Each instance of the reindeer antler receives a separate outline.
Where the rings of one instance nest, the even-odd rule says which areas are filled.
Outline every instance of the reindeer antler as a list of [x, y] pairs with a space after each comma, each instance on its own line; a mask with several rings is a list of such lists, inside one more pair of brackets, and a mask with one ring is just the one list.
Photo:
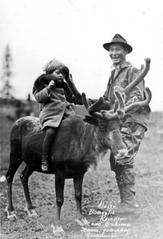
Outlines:
[[124, 89], [124, 93], [127, 94], [137, 85], [141, 82], [148, 72], [150, 68], [150, 64], [151, 60], [150, 58], [146, 58], [145, 60], [145, 64], [143, 68], [143, 66], [140, 67], [142, 68], [139, 74], [136, 79], [132, 82]]
[[116, 104], [114, 105], [114, 109], [110, 110], [111, 111], [107, 111], [105, 110], [101, 111], [101, 113], [103, 116], [104, 117], [111, 120], [112, 119], [120, 118], [118, 119], [120, 119], [124, 117], [125, 113], [124, 104], [124, 100], [123, 95], [120, 91], [116, 90], [114, 92], [116, 99]]
[[82, 99], [83, 103], [87, 110], [89, 114], [93, 114], [94, 112], [99, 111], [103, 109], [108, 109], [110, 105], [109, 103], [105, 102], [104, 103], [104, 99], [105, 98], [101, 97], [97, 100], [96, 101], [96, 102], [90, 105], [90, 104], [87, 98], [85, 93], [82, 93]]
[[103, 111], [103, 113], [107, 119], [111, 119], [122, 118], [124, 117], [125, 113], [127, 113], [133, 109], [137, 107], [143, 107], [149, 104], [151, 100], [152, 96], [152, 94], [149, 88], [146, 88], [145, 91], [145, 100], [141, 101], [138, 101], [133, 103], [129, 105], [124, 107], [124, 114], [123, 111], [123, 104], [124, 104], [123, 100], [120, 95], [118, 91], [116, 92], [115, 90], [115, 94], [119, 101], [120, 109], [121, 110], [117, 110], [114, 114], [112, 111]]
[[104, 99], [102, 98], [104, 97], [100, 97], [95, 103], [90, 106], [89, 106], [88, 111], [91, 115], [92, 112], [98, 111], [99, 108], [102, 104]]
[[82, 96], [82, 101], [86, 109], [88, 109], [89, 105], [87, 98], [85, 93], [83, 91]]
[[136, 107], [143, 107], [149, 104], [151, 100], [152, 96], [152, 94], [149, 88], [147, 87], [146, 87], [144, 92], [145, 94], [145, 100], [141, 101], [135, 102], [125, 107], [125, 113], [129, 112], [130, 111]]

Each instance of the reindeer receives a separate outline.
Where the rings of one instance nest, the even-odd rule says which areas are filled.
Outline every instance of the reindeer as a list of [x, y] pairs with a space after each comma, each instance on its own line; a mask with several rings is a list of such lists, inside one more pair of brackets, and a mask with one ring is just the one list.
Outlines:
[[[114, 110], [103, 110], [104, 100], [102, 97], [93, 104], [89, 106], [86, 96], [83, 93], [83, 102], [89, 114], [84, 118], [78, 115], [72, 116], [63, 120], [58, 130], [57, 135], [53, 143], [51, 153], [51, 162], [49, 174], [55, 174], [56, 206], [57, 204], [56, 217], [57, 221], [60, 221], [61, 209], [64, 199], [63, 195], [65, 179], [68, 178], [73, 178], [77, 211], [77, 215], [81, 216], [82, 214], [81, 202], [82, 196], [82, 188], [83, 178], [90, 165], [97, 163], [100, 157], [102, 157], [109, 149], [113, 150], [118, 157], [124, 157], [127, 152], [126, 146], [123, 143], [119, 128], [120, 128], [120, 121], [124, 116], [127, 113], [135, 107], [141, 107], [147, 105], [151, 99], [151, 92], [147, 87], [145, 93], [146, 97], [145, 100], [141, 102], [135, 102], [131, 105], [124, 107], [124, 101], [122, 95], [119, 91], [115, 90], [116, 102]], [[6, 208], [7, 218], [16, 218], [12, 201], [12, 184], [14, 176], [18, 168], [23, 161], [27, 164], [20, 176], [24, 191], [26, 202], [26, 207], [25, 209], [29, 216], [33, 216], [37, 215], [32, 204], [30, 197], [28, 185], [28, 179], [34, 171], [45, 173], [41, 171], [41, 150], [44, 137], [44, 133], [41, 129], [39, 118], [28, 116], [19, 119], [15, 122], [11, 130], [10, 139], [11, 150], [10, 153], [10, 164], [6, 176], [8, 189], [8, 204]], [[140, 82], [147, 73], [149, 69], [150, 61], [146, 59], [144, 67], [140, 72], [140, 74], [133, 84], [127, 87], [128, 93], [134, 86]]]

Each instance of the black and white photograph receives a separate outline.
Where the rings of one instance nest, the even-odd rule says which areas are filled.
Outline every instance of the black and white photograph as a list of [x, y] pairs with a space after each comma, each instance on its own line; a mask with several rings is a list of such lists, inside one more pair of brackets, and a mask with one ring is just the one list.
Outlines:
[[0, 239], [140, 239], [163, 239], [163, 104], [163, 10], [161, 0], [133, 0], [30, 0], [0, 0], [0, 183]]

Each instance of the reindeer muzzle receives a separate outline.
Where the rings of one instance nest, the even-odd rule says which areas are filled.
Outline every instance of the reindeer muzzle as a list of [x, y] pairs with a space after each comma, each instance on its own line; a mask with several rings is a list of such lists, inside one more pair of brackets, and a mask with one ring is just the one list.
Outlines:
[[115, 160], [119, 160], [125, 157], [126, 155], [127, 157], [128, 152], [127, 148], [123, 141], [123, 138], [119, 129], [118, 129], [111, 131], [109, 135], [110, 135], [111, 149], [114, 156]]

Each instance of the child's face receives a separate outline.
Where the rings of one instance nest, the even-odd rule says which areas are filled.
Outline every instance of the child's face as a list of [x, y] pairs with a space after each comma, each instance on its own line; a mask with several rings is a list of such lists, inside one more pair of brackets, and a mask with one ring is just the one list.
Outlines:
[[120, 44], [114, 44], [110, 46], [109, 53], [111, 59], [113, 63], [113, 64], [118, 65], [120, 64], [125, 60], [127, 52]]
[[60, 70], [62, 69], [57, 69], [51, 74], [53, 75], [57, 78], [58, 82], [62, 83], [65, 79], [65, 77], [62, 71]]

